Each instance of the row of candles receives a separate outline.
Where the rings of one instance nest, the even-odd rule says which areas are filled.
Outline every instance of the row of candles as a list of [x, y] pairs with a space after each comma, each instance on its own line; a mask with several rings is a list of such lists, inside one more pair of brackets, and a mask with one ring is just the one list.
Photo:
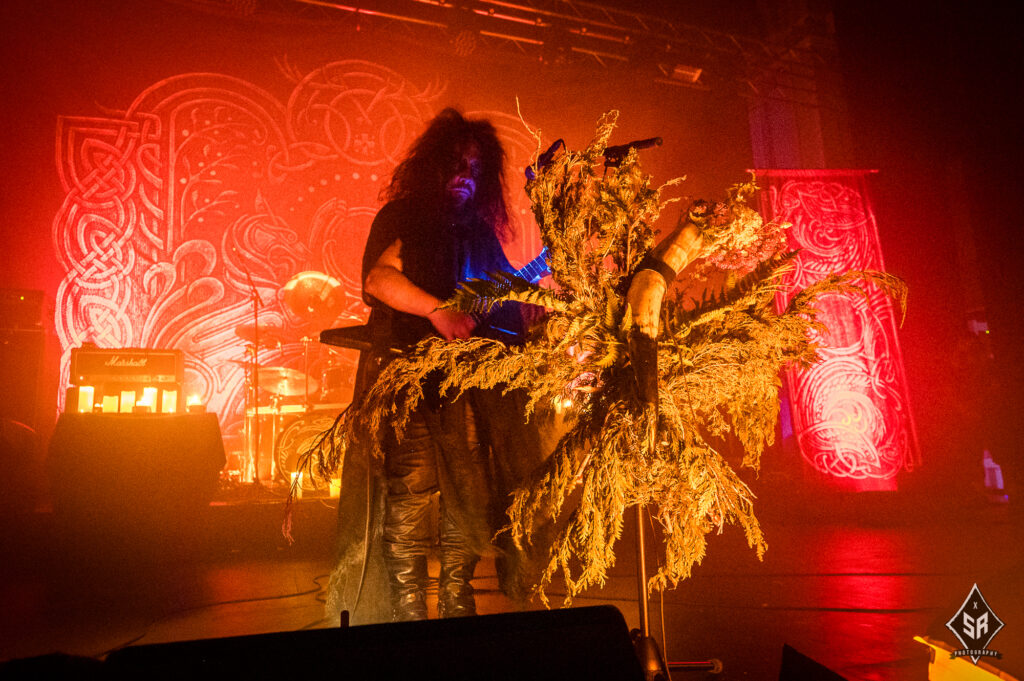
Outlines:
[[[94, 386], [77, 386], [77, 413], [153, 413], [172, 414], [177, 412], [178, 400], [178, 390], [174, 389], [161, 390], [155, 387], [144, 387], [141, 391], [141, 397], [138, 390], [122, 390], [118, 393], [102, 396], [100, 401], [96, 401], [96, 390]], [[303, 498], [303, 472], [291, 472], [291, 487], [294, 491], [296, 498]], [[198, 395], [190, 395], [186, 400], [187, 411], [191, 413], [201, 413], [206, 411]], [[329, 481], [329, 495], [335, 499], [340, 495], [340, 479], [334, 478]]]
[[[78, 386], [77, 391], [77, 412], [82, 413], [157, 413], [172, 414], [178, 412], [178, 389], [161, 390], [153, 386], [143, 388], [140, 395], [138, 390], [122, 390], [118, 393], [108, 395], [104, 394], [97, 402], [95, 386]], [[186, 410], [191, 413], [203, 413], [205, 408], [198, 395], [190, 395], [186, 400]]]

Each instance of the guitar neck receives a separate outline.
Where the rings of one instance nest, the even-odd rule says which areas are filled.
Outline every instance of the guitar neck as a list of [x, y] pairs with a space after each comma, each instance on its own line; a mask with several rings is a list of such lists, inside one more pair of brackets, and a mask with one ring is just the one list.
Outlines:
[[530, 282], [534, 283], [550, 272], [549, 271], [547, 260], [547, 247], [544, 247], [539, 255], [520, 269], [513, 273], [514, 275]]

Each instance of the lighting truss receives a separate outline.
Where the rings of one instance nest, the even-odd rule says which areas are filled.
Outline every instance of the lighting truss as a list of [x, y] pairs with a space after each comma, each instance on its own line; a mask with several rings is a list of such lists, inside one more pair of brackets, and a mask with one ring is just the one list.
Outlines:
[[719, 82], [728, 81], [741, 84], [747, 95], [760, 96], [770, 93], [811, 102], [816, 99], [816, 76], [823, 70], [834, 69], [834, 45], [805, 27], [795, 27], [783, 37], [770, 41], [580, 0], [307, 0], [167, 0], [222, 14], [242, 15], [256, 21], [294, 21], [327, 24], [351, 24], [393, 29], [414, 40], [432, 34], [468, 52], [510, 53], [543, 62], [566, 65], [584, 62], [606, 68], [618, 65], [646, 69], [657, 81], [700, 87], [706, 83], [673, 77], [681, 71], [699, 70]]

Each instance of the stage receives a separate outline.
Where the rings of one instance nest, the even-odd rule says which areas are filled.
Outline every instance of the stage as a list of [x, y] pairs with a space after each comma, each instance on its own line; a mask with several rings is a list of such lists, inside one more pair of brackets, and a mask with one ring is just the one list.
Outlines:
[[[867, 498], [860, 494], [812, 511], [813, 499], [767, 499], [763, 511], [769, 549], [763, 562], [758, 562], [737, 530], [710, 539], [708, 556], [689, 581], [651, 601], [652, 633], [670, 661], [721, 659], [725, 669], [718, 678], [778, 678], [784, 643], [850, 680], [926, 680], [929, 649], [912, 639], [952, 616], [973, 583], [982, 585], [1024, 561], [1024, 530], [1008, 516], [1009, 506], [974, 499], [941, 514], [919, 505], [910, 508], [895, 495]], [[325, 614], [323, 602], [333, 549], [336, 499], [306, 495], [295, 507], [295, 544], [290, 547], [280, 534], [285, 490], [223, 484], [190, 542], [176, 553], [161, 554], [152, 547], [119, 545], [107, 555], [70, 556], [57, 538], [53, 515], [45, 509], [5, 519], [0, 587], [0, 660], [56, 653], [95, 657], [129, 645], [337, 627], [339, 618]], [[617, 563], [606, 586], [577, 599], [574, 606], [611, 604], [621, 611], [630, 627], [638, 626], [632, 528], [627, 525]], [[482, 562], [475, 583], [480, 614], [508, 612], [516, 606], [498, 591], [494, 563]], [[1007, 626], [989, 647], [1014, 656], [1007, 644], [1022, 623], [989, 595], [990, 604]], [[294, 659], [288, 666], [301, 676], [303, 661]], [[431, 580], [430, 606], [433, 613], [437, 581]], [[699, 678], [703, 673], [676, 673], [674, 678]], [[431, 574], [436, 578], [438, 565], [432, 557]]]
[[[503, 147], [511, 231], [500, 247], [517, 268], [563, 237], [544, 239], [523, 182], [544, 147], [582, 153], [607, 113], [618, 112], [607, 148], [633, 148], [665, 209], [649, 227], [661, 243], [689, 219], [693, 199], [720, 202], [754, 170], [760, 190], [749, 207], [785, 228], [801, 277], [867, 269], [899, 277], [909, 289], [905, 314], [877, 291], [823, 303], [829, 356], [804, 373], [785, 371], [781, 404], [732, 391], [705, 413], [733, 419], [711, 442], [736, 471], [744, 455], [734, 441], [760, 413], [768, 446], [759, 472], [743, 469], [769, 549], [760, 563], [738, 527], [709, 514], [707, 557], [678, 588], [650, 600], [652, 632], [669, 661], [721, 659], [724, 678], [779, 679], [785, 644], [849, 680], [925, 680], [931, 651], [914, 636], [953, 636], [946, 627], [976, 583], [1004, 625], [991, 642], [1015, 677], [1023, 679], [1024, 510], [1021, 404], [1024, 273], [1017, 204], [1016, 150], [1024, 147], [1013, 83], [1021, 82], [1020, 8], [975, 3], [922, 9], [917, 3], [673, 2], [666, 0], [360, 0], [357, 7], [316, 0], [178, 0], [120, 1], [12, 0], [0, 7], [8, 86], [4, 171], [14, 187], [0, 203], [0, 456], [0, 663], [58, 652], [91, 660], [126, 646], [337, 627], [340, 615], [323, 611], [335, 547], [338, 497], [308, 492], [294, 507], [293, 545], [282, 536], [287, 481], [302, 443], [322, 432], [353, 398], [359, 346], [335, 346], [320, 333], [367, 322], [362, 257], [394, 172], [425, 125], [447, 106], [492, 122]], [[575, 606], [610, 604], [637, 627], [635, 532], [630, 512], [606, 584], [575, 599]], [[700, 301], [740, 270], [719, 268], [709, 279], [695, 267], [675, 280], [678, 301]], [[482, 615], [517, 609], [499, 592], [496, 566], [484, 560], [475, 580]], [[781, 243], [781, 231], [699, 263], [749, 267]], [[612, 363], [629, 305], [580, 306], [601, 323]], [[775, 388], [777, 372], [736, 352], [736, 381], [764, 372], [759, 389]], [[564, 380], [565, 395], [615, 377], [605, 365]], [[793, 278], [768, 307], [780, 314], [812, 280]], [[663, 508], [697, 490], [706, 466], [659, 500]], [[614, 179], [623, 167], [614, 155], [593, 176]], [[54, 430], [62, 413], [80, 422], [73, 437]], [[434, 551], [429, 606], [436, 611], [438, 560]], [[675, 346], [710, 358], [692, 334]], [[746, 342], [756, 319], [724, 340]], [[289, 675], [304, 676], [301, 659], [287, 659]], [[643, 450], [626, 445], [615, 452], [625, 460]], [[707, 418], [679, 433], [703, 433]], [[692, 395], [727, 395], [698, 385]]]

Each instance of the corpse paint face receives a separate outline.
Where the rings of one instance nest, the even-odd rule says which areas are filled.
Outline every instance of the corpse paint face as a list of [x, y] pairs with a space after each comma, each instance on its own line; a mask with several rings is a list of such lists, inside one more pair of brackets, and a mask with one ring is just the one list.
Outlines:
[[454, 173], [447, 183], [445, 190], [448, 197], [456, 207], [463, 207], [470, 203], [476, 194], [477, 186], [482, 170], [478, 149], [476, 145], [470, 145], [462, 150]]

